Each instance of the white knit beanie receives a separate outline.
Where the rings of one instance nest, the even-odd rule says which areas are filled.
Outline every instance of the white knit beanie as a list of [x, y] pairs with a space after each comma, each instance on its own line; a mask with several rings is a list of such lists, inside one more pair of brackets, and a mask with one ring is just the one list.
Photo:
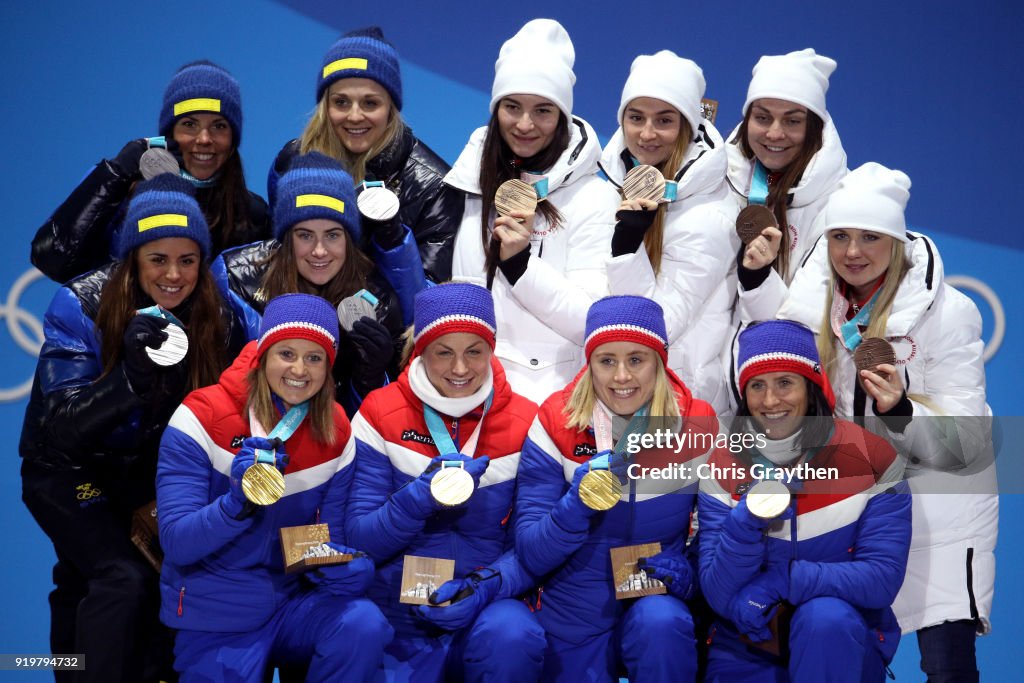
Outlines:
[[629, 75], [623, 89], [617, 116], [617, 121], [621, 126], [623, 114], [629, 102], [639, 97], [649, 97], [665, 101], [677, 109], [685, 117], [694, 133], [703, 122], [701, 111], [701, 100], [704, 96], [706, 84], [701, 68], [691, 60], [680, 57], [668, 50], [662, 50], [653, 55], [640, 55], [634, 59]]
[[845, 176], [835, 191], [830, 195], [825, 208], [825, 230], [848, 228], [867, 230], [886, 235], [903, 242], [907, 242], [906, 225], [904, 214], [910, 194], [911, 181], [903, 171], [889, 169], [875, 162], [868, 162]]
[[570, 119], [572, 115], [574, 76], [573, 70], [575, 51], [569, 35], [558, 22], [550, 19], [534, 19], [525, 24], [515, 35], [503, 44], [496, 62], [490, 110], [493, 114], [498, 102], [504, 97], [516, 94], [536, 95], [549, 99]]
[[829, 77], [838, 64], [828, 57], [817, 55], [811, 47], [803, 50], [776, 56], [762, 56], [753, 69], [752, 76], [743, 110], [744, 116], [754, 100], [765, 98], [772, 98], [786, 100], [806, 107], [817, 115], [823, 120], [827, 119], [825, 96], [829, 86]]

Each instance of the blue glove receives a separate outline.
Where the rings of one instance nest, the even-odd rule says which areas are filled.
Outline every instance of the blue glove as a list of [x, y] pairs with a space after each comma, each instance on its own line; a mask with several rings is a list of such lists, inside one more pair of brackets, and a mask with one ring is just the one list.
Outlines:
[[[471, 573], [465, 578], [448, 581], [428, 597], [430, 605], [422, 605], [416, 608], [420, 616], [437, 626], [447, 631], [456, 631], [470, 626], [486, 606], [490, 604], [501, 588], [502, 580], [500, 573], [490, 568], [485, 568]], [[441, 607], [435, 606], [452, 599], [452, 604]]]
[[757, 517], [750, 512], [747, 506], [745, 495], [733, 509], [723, 523], [722, 531], [738, 542], [743, 543], [760, 543], [763, 538], [765, 529], [769, 526], [771, 520], [765, 520]]
[[732, 620], [741, 632], [747, 635], [756, 642], [771, 640], [772, 636], [769, 628], [769, 624], [778, 605], [789, 597], [789, 576], [788, 563], [782, 562], [773, 565], [755, 577], [738, 592], [732, 603]]
[[366, 554], [333, 542], [326, 544], [337, 552], [354, 554], [354, 558], [346, 564], [327, 565], [321, 566], [307, 573], [307, 577], [311, 582], [324, 588], [331, 594], [342, 597], [354, 597], [363, 595], [372, 583], [374, 578], [375, 568], [374, 563]]
[[430, 490], [430, 483], [433, 477], [440, 471], [442, 461], [463, 461], [467, 463], [465, 469], [474, 479], [474, 483], [478, 485], [479, 481], [489, 462], [489, 458], [485, 456], [472, 460], [460, 453], [449, 453], [434, 457], [426, 469], [416, 478], [412, 480], [392, 494], [391, 501], [410, 518], [424, 520], [439, 511], [446, 508], [434, 499]]
[[283, 471], [287, 464], [287, 455], [280, 447], [282, 443], [279, 439], [267, 439], [259, 437], [248, 437], [243, 442], [242, 447], [233, 459], [230, 471], [229, 484], [229, 490], [221, 499], [221, 505], [226, 514], [236, 520], [241, 520], [253, 514], [258, 507], [246, 498], [242, 489], [242, 481], [245, 471], [256, 462], [256, 450], [278, 451], [274, 454], [274, 464], [279, 470]]
[[696, 573], [684, 554], [674, 550], [664, 550], [649, 558], [639, 558], [638, 567], [646, 571], [647, 575], [663, 582], [670, 594], [682, 600], [688, 600], [694, 597], [696, 590]]

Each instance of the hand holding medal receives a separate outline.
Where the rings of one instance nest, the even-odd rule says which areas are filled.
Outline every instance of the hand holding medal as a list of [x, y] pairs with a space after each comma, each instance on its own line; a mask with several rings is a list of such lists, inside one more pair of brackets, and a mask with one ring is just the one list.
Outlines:
[[896, 359], [895, 351], [889, 342], [881, 338], [864, 338], [854, 351], [854, 360], [857, 371], [858, 380], [864, 390], [876, 403], [878, 414], [888, 413], [900, 400], [905, 392], [902, 380], [895, 367]]
[[264, 506], [274, 504], [284, 495], [285, 483], [282, 471], [287, 463], [287, 455], [276, 452], [281, 445], [280, 439], [268, 439], [260, 437], [248, 437], [243, 443], [243, 448], [236, 457], [236, 461], [242, 459], [241, 465], [245, 467], [241, 480], [241, 489], [246, 499], [257, 505]]
[[773, 520], [783, 515], [789, 507], [791, 500], [791, 494], [789, 490], [782, 482], [772, 479], [766, 479], [760, 481], [753, 486], [746, 495], [747, 508], [751, 514], [762, 520]]
[[659, 204], [666, 201], [666, 182], [662, 173], [654, 167], [649, 165], [640, 165], [631, 169], [625, 176], [621, 190], [624, 200], [619, 210], [656, 210]]
[[491, 289], [499, 261], [505, 260], [527, 248], [532, 231], [533, 219], [538, 202], [537, 193], [533, 186], [518, 179], [511, 179], [501, 184], [496, 191], [494, 202], [498, 217], [495, 221], [490, 244], [489, 265], [487, 275], [487, 288]]
[[767, 207], [757, 204], [751, 204], [742, 210], [736, 218], [736, 232], [745, 246], [743, 261], [743, 266], [749, 270], [756, 270], [772, 264], [777, 256], [781, 241], [782, 234], [778, 227], [774, 214]]

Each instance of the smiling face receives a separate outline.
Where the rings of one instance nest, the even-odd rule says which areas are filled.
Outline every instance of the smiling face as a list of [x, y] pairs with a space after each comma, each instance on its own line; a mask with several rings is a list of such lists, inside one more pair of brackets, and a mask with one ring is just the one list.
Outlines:
[[761, 164], [771, 171], [783, 171], [795, 160], [802, 150], [807, 133], [808, 112], [807, 108], [785, 100], [764, 98], [751, 102], [747, 128], [747, 142]]
[[630, 417], [651, 400], [654, 392], [657, 375], [661, 368], [656, 352], [649, 347], [630, 342], [618, 341], [602, 344], [596, 348], [590, 358], [589, 365], [594, 389], [598, 399], [617, 415], [624, 417]]
[[299, 275], [312, 284], [322, 286], [331, 281], [340, 271], [345, 262], [347, 246], [344, 227], [340, 223], [327, 219], [312, 219], [297, 223], [290, 230], [293, 250]]
[[808, 411], [809, 399], [806, 379], [799, 374], [787, 372], [772, 372], [755, 376], [748, 381], [745, 390], [745, 398], [750, 414], [760, 427], [768, 439], [775, 440], [787, 438], [799, 430]]
[[479, 390], [489, 375], [492, 351], [486, 341], [478, 335], [465, 332], [444, 334], [427, 345], [421, 356], [428, 380], [441, 395], [450, 398], [458, 398], [472, 395]]
[[498, 129], [502, 138], [516, 156], [526, 159], [535, 156], [545, 150], [554, 139], [560, 118], [560, 109], [547, 98], [526, 94], [515, 94], [503, 98], [497, 106]]
[[201, 262], [201, 252], [196, 242], [191, 239], [183, 237], [168, 237], [145, 243], [137, 248], [135, 257], [138, 270], [138, 285], [158, 305], [169, 310], [178, 307], [194, 290], [198, 281]]
[[328, 90], [328, 116], [332, 127], [338, 139], [347, 150], [354, 154], [363, 154], [383, 138], [392, 113], [393, 106], [392, 101], [386, 90], [374, 80], [360, 78], [345, 78], [333, 83]]
[[639, 97], [630, 101], [623, 114], [622, 128], [626, 145], [630, 152], [640, 163], [658, 167], [671, 156], [681, 131], [682, 114], [663, 100], [647, 97]]
[[193, 113], [178, 119], [174, 125], [172, 133], [173, 139], [179, 145], [186, 171], [197, 179], [206, 180], [216, 174], [233, 151], [233, 136], [231, 127], [228, 121], [220, 115], [211, 113]]
[[284, 339], [273, 344], [267, 351], [265, 357], [265, 373], [268, 385], [271, 391], [282, 399], [288, 407], [307, 401], [317, 394], [323, 386], [329, 372], [328, 356], [323, 347], [315, 342], [305, 339]]
[[854, 295], [859, 301], [869, 296], [880, 278], [884, 277], [891, 262], [893, 243], [892, 237], [865, 230], [849, 228], [831, 230], [827, 232], [829, 258], [835, 271], [850, 287]]

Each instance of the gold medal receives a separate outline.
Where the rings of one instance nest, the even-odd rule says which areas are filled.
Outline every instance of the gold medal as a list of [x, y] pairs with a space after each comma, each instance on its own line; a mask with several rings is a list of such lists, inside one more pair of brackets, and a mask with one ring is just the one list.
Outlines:
[[741, 210], [736, 219], [736, 231], [744, 245], [748, 245], [761, 234], [766, 227], [777, 227], [777, 222], [773, 213], [765, 205], [751, 204]]
[[494, 200], [494, 206], [500, 216], [509, 216], [514, 212], [529, 214], [536, 212], [538, 200], [534, 187], [518, 179], [512, 179], [502, 183], [497, 189]]
[[649, 165], [640, 165], [633, 168], [626, 174], [622, 186], [622, 193], [625, 199], [629, 200], [638, 199], [647, 199], [658, 203], [664, 198], [665, 190], [665, 180], [663, 174], [654, 167]]
[[579, 489], [580, 500], [588, 507], [594, 510], [601, 511], [609, 510], [618, 503], [621, 493], [621, 484], [617, 476], [607, 469], [595, 469], [591, 467], [590, 471], [586, 473], [580, 482]]
[[751, 488], [746, 497], [748, 510], [755, 516], [761, 519], [769, 520], [777, 517], [785, 511], [789, 505], [791, 496], [789, 489], [780, 481], [772, 479], [768, 479], [760, 481]]
[[256, 462], [244, 472], [242, 480], [242, 487], [245, 497], [254, 504], [266, 506], [277, 502], [283, 495], [285, 488], [285, 482], [283, 474], [279, 471], [275, 465], [262, 462]]
[[465, 503], [472, 495], [475, 485], [472, 477], [464, 468], [464, 464], [460, 461], [442, 462], [442, 469], [434, 475], [430, 483], [430, 488], [433, 498], [440, 504], [447, 507], [453, 507]]

